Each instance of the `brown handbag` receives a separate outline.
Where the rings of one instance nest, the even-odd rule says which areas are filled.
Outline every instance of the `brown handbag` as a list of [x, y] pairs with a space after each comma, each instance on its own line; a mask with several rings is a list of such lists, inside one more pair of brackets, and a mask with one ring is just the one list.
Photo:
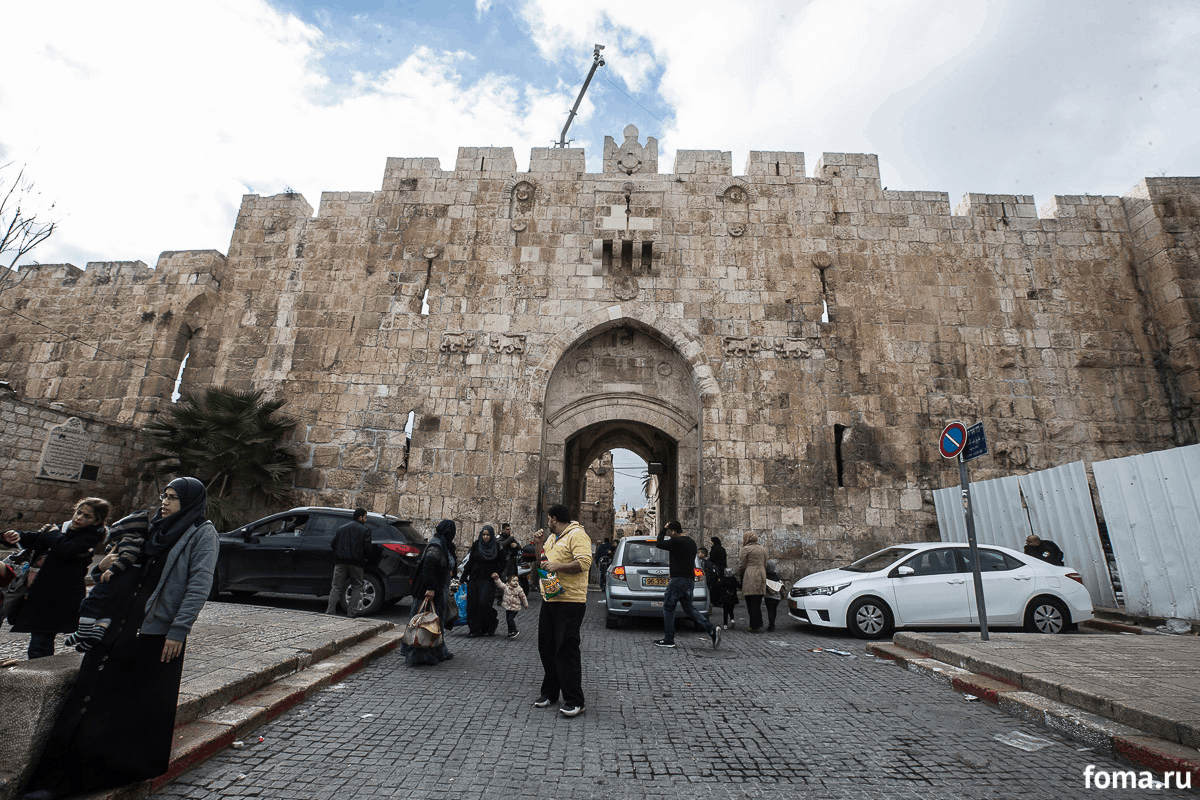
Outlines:
[[402, 642], [409, 647], [420, 649], [429, 649], [441, 646], [444, 640], [441, 621], [433, 607], [429, 598], [425, 598], [418, 610], [411, 618], [402, 636]]

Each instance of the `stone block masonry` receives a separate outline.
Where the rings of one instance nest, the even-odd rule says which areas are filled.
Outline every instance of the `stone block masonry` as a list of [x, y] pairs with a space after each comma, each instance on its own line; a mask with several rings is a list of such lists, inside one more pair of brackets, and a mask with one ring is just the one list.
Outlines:
[[[753, 528], [785, 565], [784, 578], [829, 566], [896, 541], [937, 538], [932, 490], [957, 482], [957, 470], [939, 457], [935, 437], [949, 419], [986, 423], [991, 455], [972, 464], [974, 480], [1197, 442], [1200, 178], [1146, 178], [1124, 197], [1057, 197], [1039, 214], [1030, 196], [971, 194], [954, 211], [944, 192], [884, 190], [875, 155], [824, 153], [808, 176], [801, 152], [753, 151], [738, 176], [726, 150], [679, 151], [671, 173], [659, 174], [657, 142], [631, 127], [605, 144], [603, 173], [589, 174], [579, 149], [534, 149], [528, 172], [519, 172], [511, 148], [463, 147], [451, 171], [429, 158], [388, 158], [380, 191], [325, 192], [317, 215], [301, 195], [245, 196], [227, 253], [166, 253], [154, 271], [138, 264], [34, 267], [26, 282], [4, 293], [0, 305], [36, 310], [39, 319], [71, 317], [68, 340], [0, 311], [0, 376], [25, 397], [89, 409], [107, 419], [138, 424], [156, 414], [186, 353], [184, 384], [266, 389], [300, 419], [298, 499], [316, 504], [363, 506], [413, 519], [423, 531], [447, 516], [473, 531], [484, 522], [511, 521], [520, 536], [540, 526], [547, 506], [563, 500], [578, 513], [588, 495], [587, 466], [609, 449], [623, 447], [662, 467], [660, 519], [679, 518], [692, 533], [733, 543]], [[66, 314], [82, 305], [104, 314]]]

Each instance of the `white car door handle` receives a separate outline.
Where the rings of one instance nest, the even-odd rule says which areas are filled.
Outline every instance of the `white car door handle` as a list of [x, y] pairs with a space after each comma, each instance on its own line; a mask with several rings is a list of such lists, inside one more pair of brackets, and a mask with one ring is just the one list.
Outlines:
[[1014, 579], [1020, 581], [1026, 581], [1031, 580], [1032, 576], [1030, 575], [1025, 575], [1023, 576], [1019, 575], [1014, 577]]
[[951, 585], [957, 585], [965, 583], [965, 579], [955, 579], [953, 580], [948, 580], [947, 583]]

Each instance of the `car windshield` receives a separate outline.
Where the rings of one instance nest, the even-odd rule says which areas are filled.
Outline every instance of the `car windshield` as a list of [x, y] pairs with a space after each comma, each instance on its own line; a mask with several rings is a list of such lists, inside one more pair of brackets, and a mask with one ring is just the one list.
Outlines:
[[913, 552], [915, 548], [892, 547], [865, 557], [843, 568], [847, 571], [867, 573], [879, 571], [890, 565], [899, 559]]
[[630, 543], [626, 546], [622, 562], [623, 566], [667, 566], [669, 562], [669, 552], [649, 543]]

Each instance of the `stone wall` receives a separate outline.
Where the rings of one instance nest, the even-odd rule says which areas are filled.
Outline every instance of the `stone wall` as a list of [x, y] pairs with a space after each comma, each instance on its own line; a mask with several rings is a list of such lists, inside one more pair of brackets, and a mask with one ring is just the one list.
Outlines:
[[873, 155], [824, 153], [809, 176], [801, 153], [753, 152], [738, 176], [726, 151], [679, 151], [671, 173], [657, 173], [657, 145], [627, 128], [623, 144], [606, 144], [603, 174], [586, 174], [582, 150], [534, 149], [528, 172], [519, 172], [510, 148], [462, 148], [452, 171], [433, 159], [387, 159], [381, 191], [324, 193], [317, 216], [300, 195], [245, 196], [226, 258], [214, 253], [165, 254], [156, 271], [138, 266], [44, 267], [3, 297], [47, 320], [70, 317], [70, 344], [9, 315], [0, 318], [0, 375], [28, 396], [79, 403], [113, 419], [137, 421], [154, 413], [187, 351], [184, 384], [266, 389], [302, 421], [297, 443], [305, 455], [296, 490], [304, 501], [392, 512], [426, 526], [450, 516], [466, 530], [503, 519], [533, 531], [552, 502], [582, 503], [582, 471], [607, 448], [624, 447], [664, 465], [663, 510], [701, 538], [736, 543], [752, 527], [792, 573], [828, 566], [889, 542], [937, 537], [931, 490], [957, 482], [957, 470], [938, 455], [936, 436], [949, 419], [985, 423], [991, 452], [970, 467], [976, 480], [1197, 442], [1200, 178], [1145, 179], [1125, 197], [1058, 196], [1039, 213], [1029, 196], [969, 194], [953, 213], [944, 192], [885, 190]]
[[[136, 459], [142, 454], [132, 427], [100, 421], [92, 416], [19, 399], [11, 392], [0, 392], [0, 488], [0, 529], [35, 530], [46, 523], [60, 523], [70, 518], [76, 502], [86, 496], [98, 496], [110, 501], [114, 518], [138, 508]], [[80, 421], [88, 443], [83, 478], [72, 481], [38, 477], [38, 467], [48, 438], [55, 427], [65, 425], [72, 417]]]

